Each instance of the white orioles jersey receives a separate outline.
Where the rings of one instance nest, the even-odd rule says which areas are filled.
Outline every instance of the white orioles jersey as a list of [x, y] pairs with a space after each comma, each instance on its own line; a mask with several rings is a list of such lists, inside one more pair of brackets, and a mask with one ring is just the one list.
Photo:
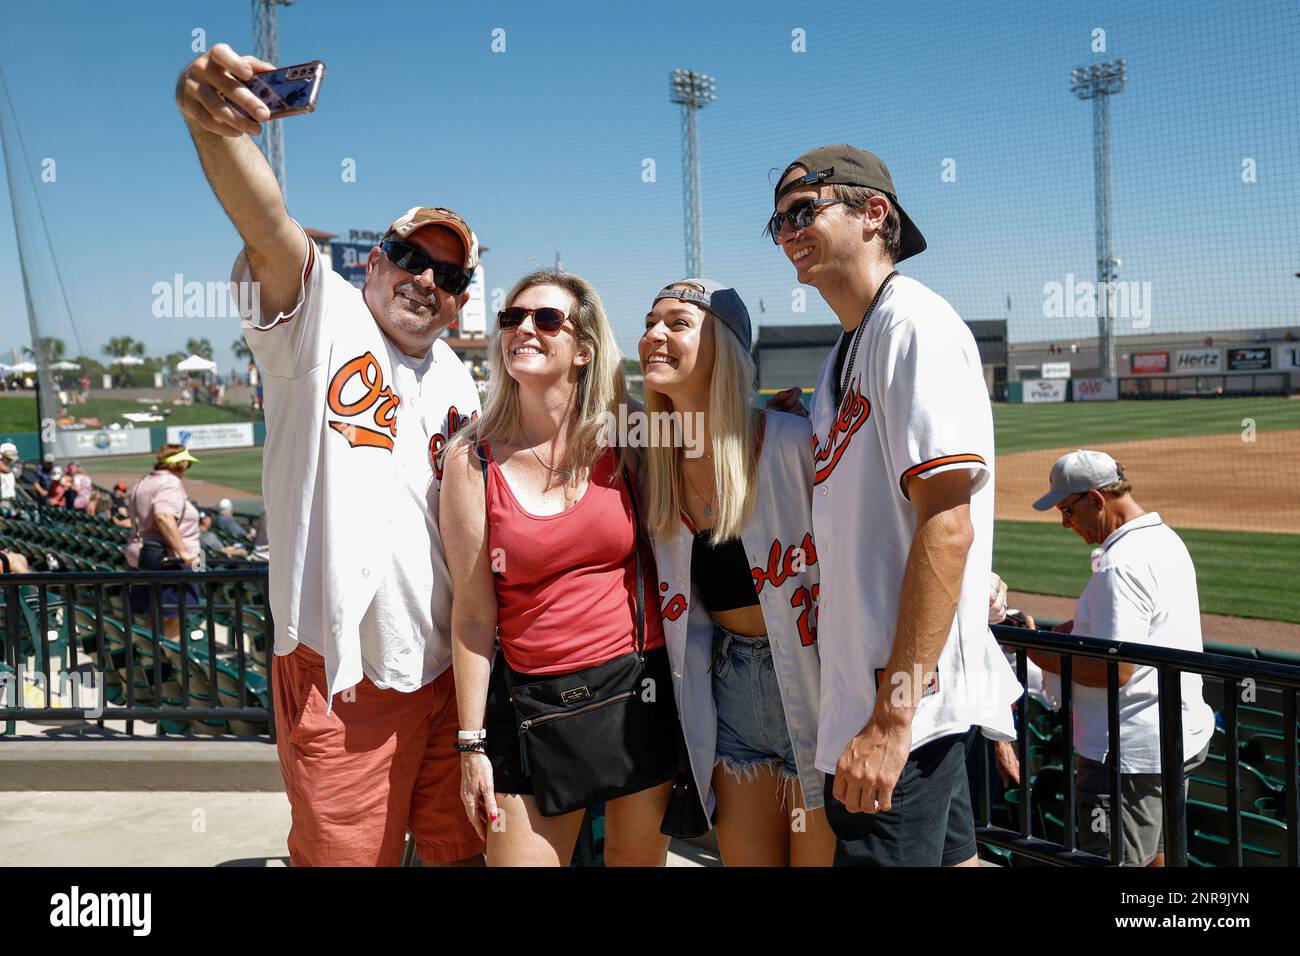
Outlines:
[[912, 748], [980, 724], [988, 735], [1002, 740], [1015, 737], [1011, 707], [1021, 689], [988, 628], [988, 597], [992, 555], [994, 445], [992, 415], [977, 348], [970, 331], [946, 301], [914, 279], [896, 275], [885, 290], [862, 335], [838, 406], [835, 399], [836, 349], [825, 360], [813, 398], [814, 458], [813, 525], [821, 572], [818, 641], [821, 664], [821, 699], [816, 766], [830, 774], [848, 743], [870, 719], [879, 687], [894, 644], [903, 576], [917, 523], [906, 485], [955, 468], [971, 470], [974, 480], [970, 509], [975, 539], [967, 558], [957, 610], [935, 674], [924, 689], [912, 723]]
[[[265, 375], [266, 436], [262, 485], [268, 522], [270, 600], [275, 622], [275, 654], [285, 655], [302, 643], [324, 656], [329, 698], [369, 676], [377, 685], [410, 692], [437, 677], [450, 663], [450, 586], [437, 525], [438, 490], [437, 453], [458, 427], [479, 413], [478, 392], [463, 364], [444, 342], [436, 340], [426, 360], [407, 360], [391, 348], [358, 290], [322, 262], [309, 238], [300, 295], [294, 310], [272, 317], [259, 314], [243, 321], [245, 336]], [[232, 282], [252, 281], [250, 266], [242, 252], [232, 269]]]
[[[741, 538], [767, 628], [775, 671], [807, 809], [822, 807], [823, 782], [815, 767], [819, 670], [817, 647], [818, 551], [812, 539], [808, 492], [812, 481], [811, 427], [806, 418], [768, 410], [765, 415], [757, 467], [757, 498], [754, 511], [742, 529]], [[700, 798], [710, 816], [714, 806], [711, 782], [716, 753], [717, 719], [712, 677], [712, 620], [691, 580], [693, 526], [684, 514], [672, 537], [653, 539], [659, 582], [659, 599], [680, 717]]]

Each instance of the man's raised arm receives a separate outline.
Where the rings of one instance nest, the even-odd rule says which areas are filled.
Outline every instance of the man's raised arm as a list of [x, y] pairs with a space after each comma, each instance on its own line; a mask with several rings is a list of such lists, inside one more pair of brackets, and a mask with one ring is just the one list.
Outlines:
[[242, 82], [257, 72], [273, 69], [273, 65], [250, 56], [240, 56], [227, 44], [217, 44], [189, 64], [176, 83], [176, 101], [190, 131], [206, 177], [227, 214], [244, 241], [253, 277], [258, 284], [262, 314], [272, 317], [292, 309], [297, 301], [307, 240], [288, 215], [281, 190], [271, 168], [250, 136], [261, 134], [261, 124], [242, 115], [226, 101], [235, 101], [252, 116], [266, 120], [270, 111]]

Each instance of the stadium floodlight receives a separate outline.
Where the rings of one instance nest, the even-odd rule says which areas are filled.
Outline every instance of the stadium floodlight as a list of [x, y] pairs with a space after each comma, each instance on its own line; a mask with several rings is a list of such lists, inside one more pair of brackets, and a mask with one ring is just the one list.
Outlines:
[[695, 113], [716, 99], [716, 79], [712, 76], [685, 69], [673, 69], [671, 81], [671, 101], [683, 107], [682, 117], [684, 204], [686, 251], [686, 267], [688, 275], [697, 276], [702, 275], [699, 157]]
[[1119, 59], [1089, 66], [1074, 68], [1071, 72], [1071, 91], [1080, 100], [1093, 100], [1094, 132], [1095, 237], [1098, 287], [1097, 293], [1099, 353], [1098, 360], [1100, 378], [1114, 378], [1116, 374], [1113, 321], [1110, 314], [1111, 284], [1118, 276], [1119, 259], [1113, 256], [1111, 248], [1111, 197], [1109, 159], [1109, 97], [1123, 91], [1127, 76], [1127, 59]]

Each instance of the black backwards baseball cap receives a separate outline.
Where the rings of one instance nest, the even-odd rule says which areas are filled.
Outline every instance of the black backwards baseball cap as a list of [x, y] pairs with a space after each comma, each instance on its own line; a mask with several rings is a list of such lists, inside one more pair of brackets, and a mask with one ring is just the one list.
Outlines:
[[[665, 287], [655, 296], [655, 303], [662, 299], [673, 298], [696, 304], [717, 318], [737, 336], [747, 352], [751, 349], [752, 337], [750, 316], [743, 301], [734, 289], [709, 279], [696, 277], [680, 280]], [[693, 289], [674, 288], [686, 284], [698, 285], [704, 292]]]
[[[774, 207], [782, 196], [794, 189], [822, 182], [833, 184], [872, 188], [887, 195], [900, 218], [900, 251], [895, 261], [902, 261], [925, 250], [927, 246], [925, 238], [898, 201], [890, 173], [884, 163], [874, 154], [846, 144], [833, 144], [810, 150], [788, 165], [777, 180], [774, 190]], [[781, 183], [795, 167], [801, 167], [808, 171], [805, 176], [791, 181], [782, 189]]]

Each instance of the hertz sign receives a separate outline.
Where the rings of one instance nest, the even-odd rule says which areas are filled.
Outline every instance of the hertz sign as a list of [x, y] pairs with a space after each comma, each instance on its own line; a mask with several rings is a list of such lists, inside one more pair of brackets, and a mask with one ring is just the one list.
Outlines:
[[1174, 371], [1215, 372], [1221, 370], [1221, 353], [1219, 349], [1181, 350], [1174, 355]]

